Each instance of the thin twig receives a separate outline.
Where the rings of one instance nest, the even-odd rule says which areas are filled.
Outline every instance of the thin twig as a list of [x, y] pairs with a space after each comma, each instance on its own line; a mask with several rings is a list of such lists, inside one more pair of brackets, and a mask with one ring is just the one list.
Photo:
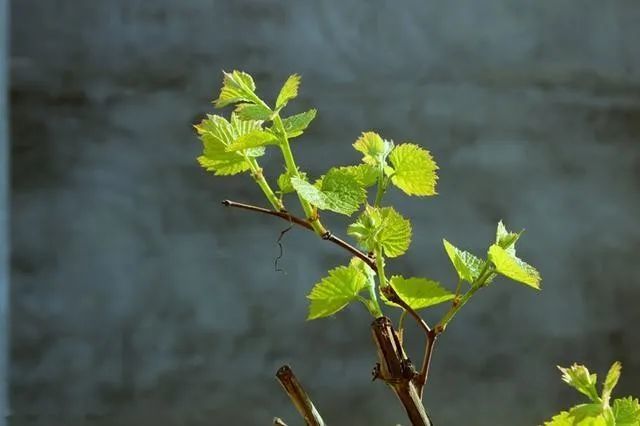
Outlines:
[[297, 379], [292, 370], [287, 364], [278, 369], [276, 376], [298, 411], [305, 420], [308, 426], [325, 426], [325, 423], [309, 397]]
[[[306, 220], [296, 216], [292, 215], [285, 211], [277, 211], [255, 206], [249, 204], [241, 203], [229, 200], [222, 201], [223, 206], [238, 208], [261, 213], [277, 217], [300, 226], [306, 229], [313, 231], [311, 224]], [[329, 232], [328, 232], [321, 236], [322, 238], [335, 244], [362, 260], [375, 271], [378, 271], [374, 260], [370, 256], [338, 237]]]
[[423, 394], [424, 387], [427, 382], [431, 359], [433, 351], [436, 341], [438, 334], [433, 330], [428, 333], [427, 338], [426, 346], [422, 365], [421, 370], [418, 376], [414, 379], [420, 398], [422, 398]]
[[275, 216], [290, 222], [294, 222], [296, 224], [309, 230], [313, 230], [309, 222], [303, 219], [290, 214], [285, 211], [279, 211], [271, 210], [264, 208], [248, 204], [233, 201], [229, 200], [223, 200], [222, 203], [225, 206], [238, 208], [258, 212], [269, 215]]

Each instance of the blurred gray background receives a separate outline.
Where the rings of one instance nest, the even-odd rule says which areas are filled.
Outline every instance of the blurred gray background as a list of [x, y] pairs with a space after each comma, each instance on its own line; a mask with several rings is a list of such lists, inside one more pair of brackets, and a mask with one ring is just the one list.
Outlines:
[[[456, 318], [436, 349], [425, 401], [436, 425], [535, 425], [581, 398], [561, 382], [556, 366], [582, 361], [602, 375], [615, 359], [625, 366], [617, 395], [640, 394], [640, 306], [640, 196], [640, 3], [635, 0], [516, 1], [512, 0], [422, 1], [324, 1], [14, 0], [11, 4], [11, 107], [12, 205], [10, 401], [13, 425], [265, 425], [279, 415], [293, 425], [302, 423], [273, 376], [280, 364], [291, 363], [330, 425], [407, 425], [401, 407], [383, 384], [369, 380], [375, 356], [369, 330], [370, 316], [356, 305], [328, 320], [306, 322], [306, 293], [327, 269], [348, 262], [345, 254], [298, 228], [285, 236], [282, 274], [274, 271], [278, 234], [287, 224], [272, 218], [222, 208], [218, 202], [225, 198], [267, 205], [249, 177], [217, 178], [201, 170], [194, 159], [202, 149], [190, 126], [210, 111], [221, 84], [221, 70], [242, 69], [254, 74], [261, 95], [272, 101], [288, 73], [303, 75], [302, 91], [291, 112], [317, 107], [320, 113], [306, 136], [293, 143], [300, 165], [315, 177], [332, 165], [353, 163], [360, 158], [350, 145], [363, 130], [374, 130], [397, 141], [410, 140], [429, 147], [440, 166], [439, 196], [420, 200], [394, 193], [387, 199], [414, 222], [414, 241], [408, 255], [390, 264], [390, 272], [436, 278], [452, 288], [455, 274], [442, 248], [441, 238], [482, 255], [492, 238], [498, 219], [526, 232], [519, 245], [522, 257], [538, 267], [545, 278], [541, 294], [504, 279], [496, 282]], [[421, 357], [422, 341], [411, 323], [409, 351], [416, 361]], [[280, 157], [275, 151], [265, 162], [270, 179], [279, 173]], [[345, 218], [326, 219], [333, 230], [344, 235]]]

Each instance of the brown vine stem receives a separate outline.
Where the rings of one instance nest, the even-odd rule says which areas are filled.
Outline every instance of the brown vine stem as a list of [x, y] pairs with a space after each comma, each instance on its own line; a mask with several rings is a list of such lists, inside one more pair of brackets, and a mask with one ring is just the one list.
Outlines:
[[371, 326], [373, 339], [376, 345], [379, 361], [374, 371], [374, 379], [381, 379], [392, 389], [404, 407], [408, 417], [414, 426], [434, 426], [426, 412], [414, 380], [417, 374], [406, 355], [397, 333], [393, 327], [391, 321], [385, 317], [381, 317], [373, 321]]
[[[248, 204], [227, 200], [221, 201], [224, 206], [237, 208], [265, 214], [277, 217], [302, 227], [313, 232], [313, 228], [309, 221], [293, 215], [285, 211], [276, 211]], [[364, 261], [365, 263], [375, 271], [377, 271], [375, 260], [365, 253], [330, 232], [327, 232], [321, 236], [325, 240], [331, 242]]]
[[276, 376], [298, 411], [305, 421], [308, 426], [325, 426], [325, 423], [309, 397], [288, 365], [284, 365], [278, 369]]
[[424, 354], [422, 366], [419, 374], [414, 377], [413, 381], [416, 386], [419, 396], [422, 397], [423, 389], [428, 377], [428, 372], [436, 338], [438, 335], [435, 331], [431, 329], [421, 316], [398, 295], [394, 288], [390, 286], [387, 286], [381, 289], [387, 299], [399, 305], [414, 318], [425, 333], [426, 339], [426, 346]]

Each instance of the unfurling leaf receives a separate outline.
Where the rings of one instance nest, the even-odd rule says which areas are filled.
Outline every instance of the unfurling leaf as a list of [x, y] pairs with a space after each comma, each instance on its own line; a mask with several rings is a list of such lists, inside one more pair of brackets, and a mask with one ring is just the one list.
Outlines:
[[501, 219], [500, 220], [497, 227], [496, 234], [496, 239], [495, 243], [507, 251], [510, 255], [515, 256], [516, 254], [515, 244], [519, 238], [522, 232], [518, 233], [508, 232]]
[[302, 135], [304, 131], [315, 117], [317, 112], [315, 109], [311, 109], [311, 110], [284, 118], [282, 120], [284, 128], [288, 138], [294, 138]]
[[446, 251], [455, 269], [459, 276], [459, 278], [472, 284], [478, 279], [481, 272], [484, 267], [485, 262], [472, 254], [468, 252], [459, 249], [454, 246], [445, 239], [442, 240]]
[[331, 169], [322, 179], [321, 183], [318, 186], [311, 184], [304, 179], [299, 177], [291, 177], [291, 184], [302, 198], [311, 204], [322, 210], [328, 210], [349, 216], [358, 210], [366, 198], [366, 192], [357, 179], [348, 173], [337, 169]]
[[389, 155], [389, 160], [393, 167], [394, 171], [391, 175], [391, 182], [396, 186], [409, 195], [428, 196], [436, 194], [437, 171], [438, 167], [429, 152], [417, 145], [413, 144], [405, 143], [396, 146]]
[[348, 228], [348, 234], [356, 238], [361, 246], [369, 251], [374, 251], [379, 245], [387, 257], [396, 257], [405, 253], [409, 246], [411, 241], [411, 225], [409, 221], [403, 217], [391, 207], [377, 208], [368, 205], [365, 210], [355, 223], [351, 224]]
[[223, 86], [219, 96], [214, 102], [216, 107], [223, 107], [230, 104], [238, 102], [244, 102], [255, 103], [256, 96], [254, 92], [256, 87], [254, 82], [251, 76], [244, 72], [235, 70], [230, 73], [224, 72]]
[[[395, 290], [399, 297], [412, 308], [416, 310], [424, 308], [448, 301], [456, 296], [444, 288], [436, 281], [430, 280], [423, 278], [404, 278], [400, 276], [392, 276], [390, 280], [390, 284]], [[394, 306], [399, 306], [394, 303], [386, 300], [387, 303]]]
[[264, 147], [250, 148], [237, 152], [227, 152], [228, 147], [241, 136], [260, 130], [262, 121], [243, 121], [232, 115], [231, 123], [218, 115], [210, 115], [198, 125], [194, 126], [203, 144], [203, 154], [197, 158], [202, 167], [209, 171], [213, 171], [217, 175], [232, 175], [249, 170], [250, 166], [244, 157], [257, 157], [264, 154]]
[[357, 299], [358, 293], [367, 287], [367, 278], [363, 272], [358, 268], [354, 266], [341, 266], [329, 271], [329, 275], [316, 284], [307, 297], [310, 301], [308, 319], [310, 320], [332, 315], [344, 308], [352, 301]]
[[541, 279], [539, 272], [532, 266], [526, 263], [520, 259], [510, 254], [504, 249], [495, 243], [489, 249], [489, 259], [495, 266], [497, 272], [515, 281], [523, 283], [539, 290]]
[[276, 103], [276, 108], [279, 109], [287, 104], [288, 101], [296, 97], [298, 93], [298, 89], [300, 84], [301, 78], [298, 74], [290, 75], [282, 87], [277, 98]]
[[571, 367], [565, 368], [558, 366], [558, 368], [562, 373], [562, 379], [568, 384], [588, 397], [592, 402], [601, 402], [596, 389], [597, 374], [590, 374], [589, 370], [584, 365], [574, 364]]
[[616, 426], [640, 426], [640, 404], [637, 398], [628, 397], [624, 398], [615, 399], [612, 406]]
[[372, 165], [377, 166], [385, 164], [387, 158], [393, 147], [393, 142], [384, 140], [376, 132], [363, 132], [353, 145], [355, 149], [363, 154], [363, 162]]
[[617, 384], [621, 374], [621, 363], [617, 361], [611, 365], [603, 384], [602, 397], [603, 400], [608, 402], [610, 399], [612, 390]]

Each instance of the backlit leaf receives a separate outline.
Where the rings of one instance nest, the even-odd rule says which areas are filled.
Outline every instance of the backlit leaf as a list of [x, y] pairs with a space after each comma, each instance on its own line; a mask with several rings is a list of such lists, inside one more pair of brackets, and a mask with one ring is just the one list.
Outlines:
[[489, 258], [496, 268], [497, 272], [515, 281], [526, 284], [534, 288], [539, 290], [541, 279], [539, 272], [532, 266], [526, 263], [520, 259], [510, 254], [504, 249], [495, 243], [489, 250]]
[[280, 91], [276, 101], [276, 108], [279, 109], [285, 105], [286, 105], [288, 101], [296, 97], [298, 93], [298, 89], [300, 84], [301, 78], [298, 74], [294, 74], [289, 76]]
[[446, 240], [443, 238], [443, 243], [446, 251], [455, 269], [459, 276], [459, 278], [471, 284], [477, 280], [485, 264], [485, 262], [472, 254], [468, 252], [458, 249]]
[[369, 251], [374, 251], [379, 244], [385, 255], [389, 257], [396, 257], [405, 253], [409, 246], [411, 241], [411, 225], [409, 221], [403, 217], [391, 207], [378, 208], [370, 206], [367, 206], [362, 214], [355, 223], [348, 226], [348, 234], [355, 237], [358, 241], [360, 245]]
[[438, 167], [429, 152], [417, 145], [413, 144], [405, 143], [396, 146], [391, 152], [389, 156], [389, 160], [393, 167], [394, 171], [391, 176], [391, 180], [393, 184], [409, 195], [428, 196], [436, 194], [436, 188], [437, 176], [436, 171]]
[[244, 72], [235, 70], [230, 73], [224, 72], [223, 85], [219, 97], [214, 102], [217, 107], [223, 107], [230, 104], [238, 102], [247, 102], [254, 103], [256, 97], [254, 92], [256, 87], [254, 82], [251, 76]]
[[[404, 278], [400, 276], [391, 276], [390, 283], [395, 290], [399, 297], [411, 307], [416, 310], [424, 308], [448, 301], [454, 299], [454, 294], [445, 289], [436, 281], [430, 280], [423, 278]], [[387, 303], [394, 306], [399, 306], [394, 303], [386, 300]]]
[[352, 301], [357, 299], [358, 293], [367, 287], [367, 277], [357, 267], [351, 266], [347, 267], [341, 266], [329, 271], [329, 275], [316, 284], [307, 297], [310, 301], [308, 319], [310, 320], [332, 315], [344, 308]]
[[311, 204], [322, 210], [329, 210], [341, 214], [350, 215], [357, 211], [364, 202], [366, 198], [366, 193], [360, 182], [349, 173], [338, 169], [331, 169], [323, 178], [321, 182], [318, 186], [311, 184], [304, 179], [299, 177], [292, 177], [290, 182], [301, 197]]

